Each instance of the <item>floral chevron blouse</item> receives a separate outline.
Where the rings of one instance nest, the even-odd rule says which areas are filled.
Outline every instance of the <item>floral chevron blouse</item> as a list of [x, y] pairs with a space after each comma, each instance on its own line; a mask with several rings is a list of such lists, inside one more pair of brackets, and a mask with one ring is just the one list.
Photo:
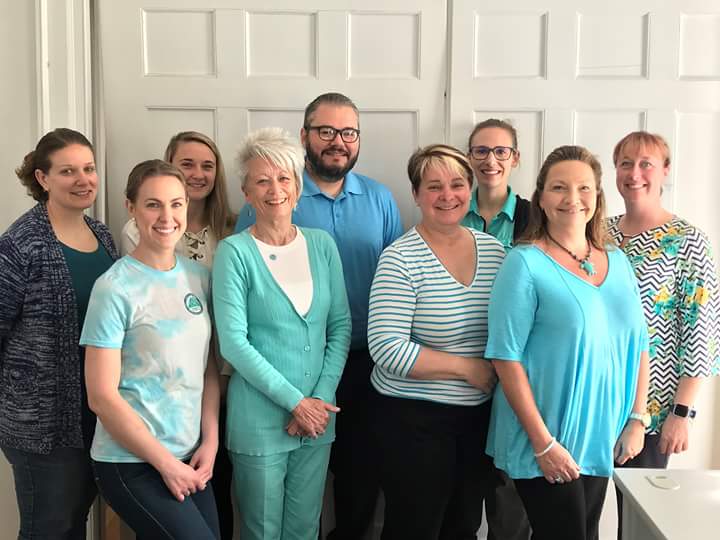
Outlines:
[[[647, 433], [657, 433], [667, 415], [681, 377], [706, 377], [720, 374], [720, 338], [719, 334], [720, 294], [715, 264], [710, 245], [704, 233], [676, 215], [669, 222], [636, 235], [627, 237], [623, 250], [633, 266], [639, 285], [644, 312], [648, 325], [650, 344], [650, 387], [648, 397], [648, 411], [653, 419]], [[607, 220], [609, 235], [619, 246], [624, 238], [618, 226], [621, 215]]]

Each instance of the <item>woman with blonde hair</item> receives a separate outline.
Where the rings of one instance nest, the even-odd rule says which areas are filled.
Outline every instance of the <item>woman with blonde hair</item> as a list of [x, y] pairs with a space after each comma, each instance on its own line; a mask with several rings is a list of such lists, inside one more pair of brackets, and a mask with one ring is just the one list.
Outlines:
[[[670, 455], [683, 452], [688, 449], [691, 421], [696, 415], [695, 403], [702, 382], [718, 368], [715, 351], [719, 340], [718, 314], [720, 309], [720, 294], [714, 260], [706, 234], [688, 222], [663, 208], [661, 196], [664, 182], [670, 169], [670, 152], [666, 141], [659, 135], [641, 131], [630, 133], [618, 142], [612, 155], [616, 170], [616, 186], [625, 203], [626, 213], [609, 219], [608, 226], [610, 236], [631, 261], [639, 287], [650, 340], [650, 381], [647, 413], [642, 419], [645, 425], [645, 445], [643, 451], [625, 464], [629, 467], [666, 468]], [[621, 517], [622, 497], [618, 491], [618, 509]]]
[[[236, 215], [230, 210], [225, 170], [222, 158], [215, 142], [204, 134], [193, 131], [183, 131], [171, 137], [165, 152], [164, 160], [178, 167], [185, 177], [189, 197], [187, 230], [175, 248], [179, 253], [199, 262], [210, 269], [217, 243], [223, 238], [232, 233], [235, 223]], [[124, 226], [121, 237], [121, 249], [124, 254], [130, 252], [137, 245], [138, 239], [137, 227], [131, 218]]]
[[601, 168], [597, 159], [583, 146], [562, 146], [550, 153], [541, 167], [531, 202], [530, 222], [521, 243], [509, 252], [494, 284], [489, 313], [489, 336], [485, 356], [492, 359], [500, 381], [500, 390], [495, 394], [487, 448], [496, 465], [512, 478], [525, 507], [536, 540], [597, 540], [599, 520], [614, 459], [624, 463], [643, 449], [642, 427], [634, 420], [644, 414], [647, 389], [647, 333], [632, 268], [622, 252], [607, 245], [604, 223], [605, 202], [601, 184]]
[[422, 214], [421, 222], [391, 244], [381, 255], [370, 294], [368, 336], [369, 349], [375, 364], [370, 380], [374, 388], [375, 433], [381, 485], [386, 501], [382, 539], [411, 538], [415, 540], [474, 539], [482, 520], [483, 498], [489, 486], [491, 464], [484, 451], [493, 388], [497, 380], [491, 363], [483, 357], [487, 335], [487, 309], [493, 280], [506, 252], [493, 236], [462, 226], [471, 198], [473, 172], [465, 154], [455, 148], [437, 143], [417, 150], [410, 158], [407, 166], [412, 194]]

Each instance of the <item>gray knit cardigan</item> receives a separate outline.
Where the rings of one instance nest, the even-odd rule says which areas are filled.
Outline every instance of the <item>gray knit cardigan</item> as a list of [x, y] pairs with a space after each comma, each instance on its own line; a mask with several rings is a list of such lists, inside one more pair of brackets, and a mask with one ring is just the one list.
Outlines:
[[[45, 204], [38, 204], [12, 224], [0, 238], [0, 445], [33, 453], [47, 454], [57, 447], [82, 447], [81, 412], [82, 390], [81, 361], [79, 343], [79, 327], [76, 298], [69, 271], [59, 243], [50, 224]], [[119, 257], [108, 228], [98, 221], [85, 217], [87, 224], [114, 260]]]

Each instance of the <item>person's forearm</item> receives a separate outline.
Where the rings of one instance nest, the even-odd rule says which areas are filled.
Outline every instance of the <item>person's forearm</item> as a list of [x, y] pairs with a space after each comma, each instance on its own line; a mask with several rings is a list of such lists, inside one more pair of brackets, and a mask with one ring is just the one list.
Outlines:
[[160, 471], [169, 460], [176, 460], [175, 456], [168, 450], [151, 434], [146, 425], [136, 412], [118, 393], [114, 391], [113, 395], [96, 396], [90, 400], [90, 407], [97, 416], [105, 429], [117, 443]]
[[525, 370], [520, 362], [492, 360], [506, 398], [528, 436], [535, 453], [542, 452], [551, 441], [554, 435], [550, 433], [541, 416], [536, 404]]
[[410, 378], [425, 380], [440, 380], [444, 379], [455, 380], [466, 380], [468, 368], [468, 363], [471, 359], [452, 354], [439, 351], [424, 346], [421, 347], [413, 365], [408, 374]]
[[694, 406], [704, 379], [699, 377], [681, 377], [674, 397], [674, 403], [690, 406]]
[[217, 444], [218, 438], [218, 424], [220, 397], [220, 390], [219, 377], [214, 359], [210, 358], [208, 361], [204, 377], [204, 385], [202, 399], [201, 434], [203, 442], [209, 441]]
[[649, 357], [647, 352], [643, 352], [641, 355], [635, 399], [632, 409], [632, 412], [643, 414], [647, 409], [647, 397], [649, 385]]

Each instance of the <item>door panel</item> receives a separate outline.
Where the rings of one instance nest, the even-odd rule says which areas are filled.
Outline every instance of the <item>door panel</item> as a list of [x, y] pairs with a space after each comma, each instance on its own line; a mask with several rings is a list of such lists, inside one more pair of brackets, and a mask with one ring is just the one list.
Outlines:
[[243, 199], [232, 169], [234, 150], [243, 134], [260, 126], [278, 125], [299, 136], [303, 109], [316, 95], [333, 90], [348, 94], [361, 110], [362, 149], [356, 170], [382, 181], [394, 192], [407, 226], [417, 218], [404, 168], [408, 157], [418, 145], [443, 140], [446, 39], [446, 2], [434, 0], [310, 1], [300, 3], [288, 1], [241, 2], [184, 0], [171, 3], [146, 0], [99, 3], [105, 114], [107, 119], [109, 222], [116, 233], [126, 219], [122, 198], [127, 173], [137, 161], [160, 156], [170, 136], [180, 130], [195, 129], [215, 137], [227, 166], [233, 205], [239, 207]]

